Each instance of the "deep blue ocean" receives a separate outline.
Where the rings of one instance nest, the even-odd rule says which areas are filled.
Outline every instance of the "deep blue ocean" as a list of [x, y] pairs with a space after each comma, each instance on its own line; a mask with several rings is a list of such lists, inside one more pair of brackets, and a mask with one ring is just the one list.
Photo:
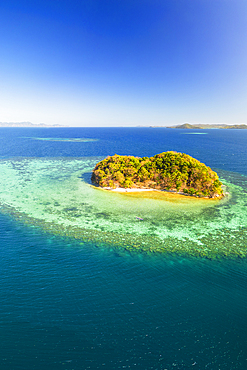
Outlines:
[[[172, 369], [247, 370], [247, 259], [238, 257], [213, 259], [178, 254], [146, 253], [140, 250], [133, 253], [123, 249], [92, 242], [83, 242], [62, 233], [49, 232], [38, 224], [30, 221], [36, 217], [20, 219], [23, 194], [16, 194], [9, 183], [19, 185], [22, 176], [28, 185], [27, 170], [23, 163], [37, 163], [40, 169], [44, 160], [69, 160], [88, 157], [90, 161], [117, 153], [121, 155], [151, 156], [164, 151], [173, 150], [186, 153], [205, 163], [235, 185], [240, 194], [247, 194], [247, 130], [208, 130], [198, 131], [140, 127], [136, 128], [0, 128], [0, 160], [4, 165], [1, 175], [2, 181], [2, 197], [16, 195], [16, 208], [7, 208], [2, 204], [0, 210], [0, 254], [1, 258], [0, 291], [0, 370], [30, 370], [35, 369], [56, 370], [109, 369], [168, 370]], [[236, 214], [237, 200], [233, 196], [226, 206], [230, 216], [232, 206]], [[241, 209], [242, 231], [246, 230], [244, 204]], [[46, 181], [44, 169], [36, 185]], [[246, 247], [246, 234], [242, 235], [240, 248]], [[100, 228], [104, 227], [104, 215], [100, 214]], [[66, 181], [66, 167], [64, 167], [64, 176]], [[235, 220], [234, 228], [239, 229]]]

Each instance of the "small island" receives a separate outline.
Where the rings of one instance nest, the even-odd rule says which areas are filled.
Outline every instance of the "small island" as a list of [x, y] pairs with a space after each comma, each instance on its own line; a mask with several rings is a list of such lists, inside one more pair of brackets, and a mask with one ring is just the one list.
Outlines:
[[223, 196], [222, 184], [219, 180], [218, 175], [210, 168], [187, 154], [168, 151], [156, 155], [152, 157], [145, 157], [123, 156], [115, 154], [106, 158], [98, 163], [94, 168], [91, 179], [92, 183], [102, 188], [121, 189], [150, 189], [176, 192], [182, 194], [200, 197], [214, 198]]

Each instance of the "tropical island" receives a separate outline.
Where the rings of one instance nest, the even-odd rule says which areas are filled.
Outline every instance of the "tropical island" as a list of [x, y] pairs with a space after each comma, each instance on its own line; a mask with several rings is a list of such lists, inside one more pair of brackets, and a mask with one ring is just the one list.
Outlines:
[[109, 156], [97, 164], [94, 169], [91, 177], [92, 183], [102, 188], [119, 189], [150, 189], [176, 192], [182, 194], [200, 197], [214, 198], [223, 196], [222, 184], [219, 180], [217, 173], [207, 166], [187, 154], [168, 151], [156, 155], [152, 157], [143, 157], [125, 156], [117, 155]]

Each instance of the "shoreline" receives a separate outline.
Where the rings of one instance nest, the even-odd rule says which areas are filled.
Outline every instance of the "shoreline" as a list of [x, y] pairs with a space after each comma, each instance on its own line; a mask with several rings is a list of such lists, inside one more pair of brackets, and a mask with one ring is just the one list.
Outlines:
[[129, 193], [148, 192], [152, 192], [167, 193], [171, 194], [184, 196], [196, 198], [200, 199], [204, 199], [215, 200], [215, 199], [219, 200], [226, 196], [227, 194], [228, 193], [224, 193], [220, 195], [213, 197], [200, 197], [195, 195], [191, 195], [180, 191], [179, 192], [172, 190], [161, 189], [145, 188], [122, 188], [120, 187], [116, 188], [106, 187], [102, 187], [94, 185], [91, 184], [90, 186], [97, 189], [120, 193]]

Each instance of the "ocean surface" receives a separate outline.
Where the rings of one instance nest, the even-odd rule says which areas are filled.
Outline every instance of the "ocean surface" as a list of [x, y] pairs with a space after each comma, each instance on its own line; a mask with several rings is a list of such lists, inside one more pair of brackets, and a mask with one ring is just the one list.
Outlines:
[[[138, 127], [134, 128], [0, 128], [0, 252], [1, 256], [0, 293], [0, 370], [22, 370], [43, 369], [47, 370], [116, 369], [160, 370], [181, 369], [210, 369], [214, 370], [247, 369], [247, 206], [247, 130], [183, 130]], [[222, 200], [209, 200], [167, 195], [162, 198], [153, 195], [117, 194], [90, 187], [91, 171], [99, 160], [116, 153], [121, 155], [152, 156], [168, 149], [186, 153], [211, 167], [218, 173], [227, 194]]]

